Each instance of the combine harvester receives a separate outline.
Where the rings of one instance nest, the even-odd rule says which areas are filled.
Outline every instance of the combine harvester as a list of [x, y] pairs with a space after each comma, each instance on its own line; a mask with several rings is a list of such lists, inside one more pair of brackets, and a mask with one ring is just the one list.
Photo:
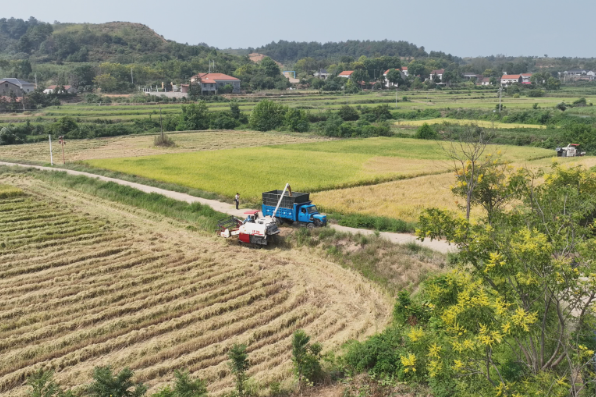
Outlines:
[[564, 148], [558, 147], [556, 148], [556, 152], [558, 157], [572, 157], [583, 156], [587, 153], [581, 152], [579, 148], [580, 144], [575, 144], [571, 143], [566, 147], [562, 147]]
[[[248, 217], [244, 220], [232, 216], [219, 221], [217, 231], [218, 235], [224, 238], [238, 236], [238, 242], [259, 247], [268, 245], [280, 232], [278, 226], [283, 223], [296, 224], [310, 228], [317, 226], [325, 226], [327, 222], [326, 216], [319, 214], [316, 208], [309, 199], [309, 193], [298, 193], [292, 194], [290, 185], [287, 183], [283, 191], [276, 190], [263, 193], [263, 203], [262, 207], [263, 217], [259, 217], [259, 211], [251, 210], [244, 213]], [[272, 204], [276, 203], [275, 208]]]

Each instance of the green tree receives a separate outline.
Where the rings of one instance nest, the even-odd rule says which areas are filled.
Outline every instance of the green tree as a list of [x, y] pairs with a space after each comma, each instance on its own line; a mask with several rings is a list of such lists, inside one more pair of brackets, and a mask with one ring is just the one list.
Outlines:
[[180, 116], [178, 126], [175, 128], [180, 131], [183, 130], [204, 130], [209, 128], [210, 120], [210, 114], [206, 104], [203, 100], [196, 103], [192, 103], [188, 105], [182, 105], [182, 113]]
[[53, 371], [45, 371], [41, 368], [29, 376], [26, 383], [31, 389], [28, 394], [29, 397], [75, 397], [71, 392], [64, 392], [55, 382], [53, 378]]
[[205, 382], [200, 379], [191, 379], [189, 373], [185, 371], [176, 370], [174, 374], [175, 380], [174, 387], [173, 389], [169, 386], [164, 387], [158, 392], [152, 395], [152, 397], [207, 397], [208, 394]]
[[236, 101], [231, 101], [230, 104], [230, 111], [232, 115], [233, 118], [237, 120], [240, 119], [241, 115], [241, 113], [238, 102]]
[[395, 85], [399, 86], [403, 84], [404, 82], [401, 71], [396, 69], [393, 69], [388, 72], [386, 77], [389, 82]]
[[423, 125], [418, 128], [415, 135], [415, 138], [420, 139], [426, 139], [431, 140], [438, 139], [438, 135], [436, 131], [429, 125], [427, 123], [423, 123]]
[[285, 125], [290, 131], [297, 132], [308, 132], [309, 126], [308, 117], [306, 111], [293, 108], [289, 108], [285, 115]]
[[74, 118], [68, 116], [64, 116], [50, 126], [50, 131], [53, 135], [58, 136], [66, 136], [70, 133], [71, 134], [77, 131], [79, 127], [77, 123]]
[[242, 397], [246, 395], [246, 390], [245, 386], [248, 379], [247, 371], [250, 367], [247, 350], [247, 346], [243, 344], [234, 344], [228, 353], [229, 365], [232, 373], [236, 379], [236, 389], [238, 396]]
[[[593, 362], [596, 343], [593, 332], [596, 322], [593, 306], [596, 298], [596, 239], [593, 232], [596, 209], [596, 174], [581, 167], [566, 169], [556, 166], [550, 174], [520, 169], [507, 178], [510, 193], [508, 203], [495, 210], [489, 223], [484, 217], [473, 223], [442, 210], [426, 210], [420, 218], [418, 237], [445, 238], [457, 246], [456, 267], [446, 275], [430, 280], [424, 287], [424, 300], [431, 317], [427, 323], [408, 328], [409, 347], [414, 355], [408, 362], [409, 367], [427, 371], [430, 377], [441, 375], [460, 379], [458, 388], [481, 395], [491, 394], [513, 396], [521, 395], [578, 396], [594, 395], [596, 378]], [[429, 326], [441, 323], [439, 328]]]
[[252, 110], [249, 120], [249, 124], [251, 128], [260, 131], [266, 131], [273, 130], [280, 127], [284, 124], [287, 107], [281, 104], [279, 104], [270, 100], [261, 100]]
[[117, 86], [117, 82], [116, 78], [109, 74], [103, 74], [96, 76], [92, 81], [104, 91], [106, 92], [110, 92], [115, 90]]
[[276, 77], [280, 75], [281, 73], [279, 66], [276, 64], [274, 60], [269, 57], [265, 57], [260, 63], [259, 66], [263, 71], [266, 76], [271, 77]]
[[109, 366], [101, 367], [94, 368], [93, 374], [93, 381], [88, 388], [88, 395], [92, 397], [140, 397], [145, 395], [147, 388], [143, 383], [135, 383], [132, 379], [135, 373], [129, 368], [125, 368], [116, 375], [113, 374], [112, 370]]
[[310, 344], [310, 337], [302, 330], [298, 330], [293, 334], [292, 345], [292, 359], [294, 366], [294, 371], [300, 386], [306, 383], [313, 383], [321, 379], [322, 375], [322, 369], [320, 363], [320, 354], [323, 347], [318, 343]]

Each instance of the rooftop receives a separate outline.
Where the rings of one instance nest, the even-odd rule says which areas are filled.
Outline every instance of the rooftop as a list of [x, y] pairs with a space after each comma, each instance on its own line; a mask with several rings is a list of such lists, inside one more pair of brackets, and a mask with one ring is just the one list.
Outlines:
[[352, 71], [343, 71], [337, 76], [344, 76], [349, 77], [354, 72]]
[[26, 84], [27, 85], [32, 85], [32, 83], [30, 83], [24, 80], [15, 78], [4, 78], [0, 80], [0, 82], [9, 82], [16, 85], [21, 86]]
[[234, 77], [220, 73], [200, 73], [191, 77], [193, 78], [199, 78], [204, 83], [214, 83], [217, 81], [240, 81], [240, 80]]
[[504, 75], [500, 78], [503, 79], [518, 79], [523, 75], [518, 74], [516, 75]]

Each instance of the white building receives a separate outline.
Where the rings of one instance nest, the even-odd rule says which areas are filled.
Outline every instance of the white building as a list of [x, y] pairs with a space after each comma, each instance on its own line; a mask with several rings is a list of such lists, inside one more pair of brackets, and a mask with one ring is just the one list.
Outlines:
[[433, 81], [435, 76], [438, 76], [440, 82], [444, 81], [443, 80], [443, 76], [445, 72], [445, 70], [443, 69], [437, 69], [439, 70], [435, 70], [431, 71], [430, 76], [430, 80]]
[[501, 85], [505, 86], [512, 85], [510, 84], [522, 83], [523, 79], [521, 74], [516, 74], [518, 75], [503, 75], [501, 78]]
[[349, 78], [350, 78], [353, 72], [354, 71], [342, 71], [338, 76], [338, 77]]
[[71, 86], [72, 85], [66, 85], [62, 86], [64, 88], [63, 92], [58, 92], [59, 90], [62, 91], [60, 87], [62, 87], [61, 86], [55, 85], [51, 85], [43, 91], [45, 94], [62, 93], [76, 94], [77, 93], [77, 89], [76, 88]]

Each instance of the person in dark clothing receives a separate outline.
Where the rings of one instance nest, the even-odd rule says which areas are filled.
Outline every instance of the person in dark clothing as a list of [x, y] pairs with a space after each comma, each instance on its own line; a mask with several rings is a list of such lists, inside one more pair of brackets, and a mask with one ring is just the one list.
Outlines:
[[234, 200], [235, 202], [236, 208], [238, 211], [239, 201], [239, 193], [236, 193]]

